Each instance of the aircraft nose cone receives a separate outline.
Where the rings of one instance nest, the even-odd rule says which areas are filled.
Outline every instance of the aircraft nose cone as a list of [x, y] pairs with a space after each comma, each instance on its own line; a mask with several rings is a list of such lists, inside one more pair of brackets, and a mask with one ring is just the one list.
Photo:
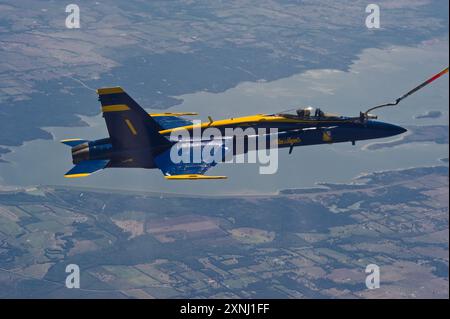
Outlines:
[[400, 127], [398, 126], [399, 131], [398, 135], [399, 134], [407, 132], [407, 129], [406, 129], [402, 127]]
[[396, 135], [401, 134], [406, 132], [406, 129], [400, 126], [395, 125], [393, 124], [385, 123], [381, 122], [380, 124], [379, 122], [377, 129], [383, 136], [387, 137]]
[[391, 124], [387, 124], [387, 130], [392, 133], [392, 136], [395, 135], [401, 134], [407, 131], [408, 130], [404, 128], [396, 125]]
[[388, 137], [398, 135], [403, 133], [407, 131], [405, 128], [395, 125], [387, 123], [374, 121], [370, 122], [369, 126], [371, 129], [371, 134], [373, 134], [373, 138], [377, 138]]

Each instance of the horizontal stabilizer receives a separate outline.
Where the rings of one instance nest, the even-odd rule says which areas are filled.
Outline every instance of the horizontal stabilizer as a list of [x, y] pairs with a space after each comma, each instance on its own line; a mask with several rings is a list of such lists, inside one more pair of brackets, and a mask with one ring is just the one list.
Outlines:
[[76, 145], [82, 144], [89, 141], [81, 139], [75, 138], [73, 139], [66, 139], [59, 141], [62, 143], [71, 147], [78, 146]]
[[186, 174], [182, 175], [169, 175], [165, 176], [166, 179], [171, 180], [198, 180], [203, 179], [201, 180], [209, 179], [207, 180], [214, 179], [225, 179], [228, 177], [226, 176], [209, 176], [198, 174]]
[[179, 116], [194, 115], [198, 115], [197, 113], [191, 112], [187, 112], [171, 113], [165, 112], [167, 113], [149, 113], [149, 114], [159, 125], [161, 130], [165, 130], [184, 126], [189, 126], [193, 125], [193, 122], [189, 120], [185, 119]]
[[84, 177], [89, 175], [99, 170], [104, 168], [108, 165], [109, 161], [110, 160], [87, 160], [81, 162], [77, 164], [69, 171], [64, 175], [64, 177], [69, 178], [73, 178]]

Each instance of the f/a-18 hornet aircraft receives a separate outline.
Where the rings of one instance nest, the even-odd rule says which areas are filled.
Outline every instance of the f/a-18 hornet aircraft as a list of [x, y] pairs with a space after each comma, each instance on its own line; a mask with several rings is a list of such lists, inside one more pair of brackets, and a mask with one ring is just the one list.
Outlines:
[[[297, 109], [295, 113], [258, 114], [214, 121], [210, 116], [208, 122], [194, 123], [182, 117], [197, 113], [169, 113], [149, 114], [120, 87], [102, 88], [97, 90], [102, 111], [110, 137], [91, 141], [80, 139], [66, 139], [61, 142], [71, 147], [74, 167], [64, 175], [69, 178], [83, 177], [105, 168], [159, 168], [167, 179], [183, 180], [206, 179], [223, 179], [227, 176], [208, 176], [203, 173], [223, 160], [228, 152], [232, 156], [259, 149], [288, 148], [290, 154], [295, 146], [349, 142], [388, 137], [404, 133], [406, 129], [392, 124], [376, 121], [377, 117], [369, 112], [384, 107], [397, 105], [404, 99], [449, 71], [448, 67], [391, 103], [384, 104], [373, 107], [355, 117], [349, 117], [326, 113], [319, 109], [314, 109], [310, 107]], [[211, 147], [211, 137], [201, 134], [211, 128], [216, 128], [223, 136], [212, 150], [220, 150], [222, 155], [219, 160], [202, 158], [198, 161], [174, 161], [171, 155], [171, 148], [197, 150], [202, 150], [206, 147]], [[266, 134], [247, 134], [243, 140], [243, 147], [236, 147], [237, 136], [227, 136], [227, 130], [236, 128], [247, 129], [266, 129]], [[193, 133], [189, 139], [174, 141], [169, 137], [182, 132], [194, 133], [196, 129], [199, 133], [196, 138]], [[276, 129], [276, 144], [269, 143], [269, 139], [273, 134], [267, 129]], [[263, 139], [265, 143], [249, 143], [253, 140]]]

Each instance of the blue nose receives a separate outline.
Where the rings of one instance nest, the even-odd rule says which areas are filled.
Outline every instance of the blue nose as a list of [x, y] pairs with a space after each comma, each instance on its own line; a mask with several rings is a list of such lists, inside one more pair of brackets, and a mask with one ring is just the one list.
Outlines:
[[396, 135], [401, 134], [407, 131], [405, 128], [396, 125], [385, 123], [383, 123], [383, 130], [389, 132], [390, 136], [392, 136]]
[[394, 136], [400, 134], [401, 134], [407, 131], [405, 128], [395, 125], [387, 123], [374, 121], [368, 121], [367, 126], [370, 130], [372, 134], [378, 138], [383, 137], [387, 137]]

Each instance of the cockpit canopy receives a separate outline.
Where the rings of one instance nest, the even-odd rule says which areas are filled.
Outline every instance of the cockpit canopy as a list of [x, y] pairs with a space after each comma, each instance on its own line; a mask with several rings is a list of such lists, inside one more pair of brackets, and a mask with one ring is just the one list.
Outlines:
[[316, 108], [308, 106], [309, 107], [305, 107], [296, 109], [296, 114], [283, 113], [277, 114], [280, 116], [288, 118], [302, 119], [319, 118], [335, 117], [339, 117], [340, 116], [334, 114], [324, 113], [320, 108]]
[[324, 113], [318, 108], [308, 107], [304, 108], [300, 108], [296, 110], [296, 113], [298, 117], [302, 118], [306, 118], [314, 116], [315, 117], [323, 117]]

